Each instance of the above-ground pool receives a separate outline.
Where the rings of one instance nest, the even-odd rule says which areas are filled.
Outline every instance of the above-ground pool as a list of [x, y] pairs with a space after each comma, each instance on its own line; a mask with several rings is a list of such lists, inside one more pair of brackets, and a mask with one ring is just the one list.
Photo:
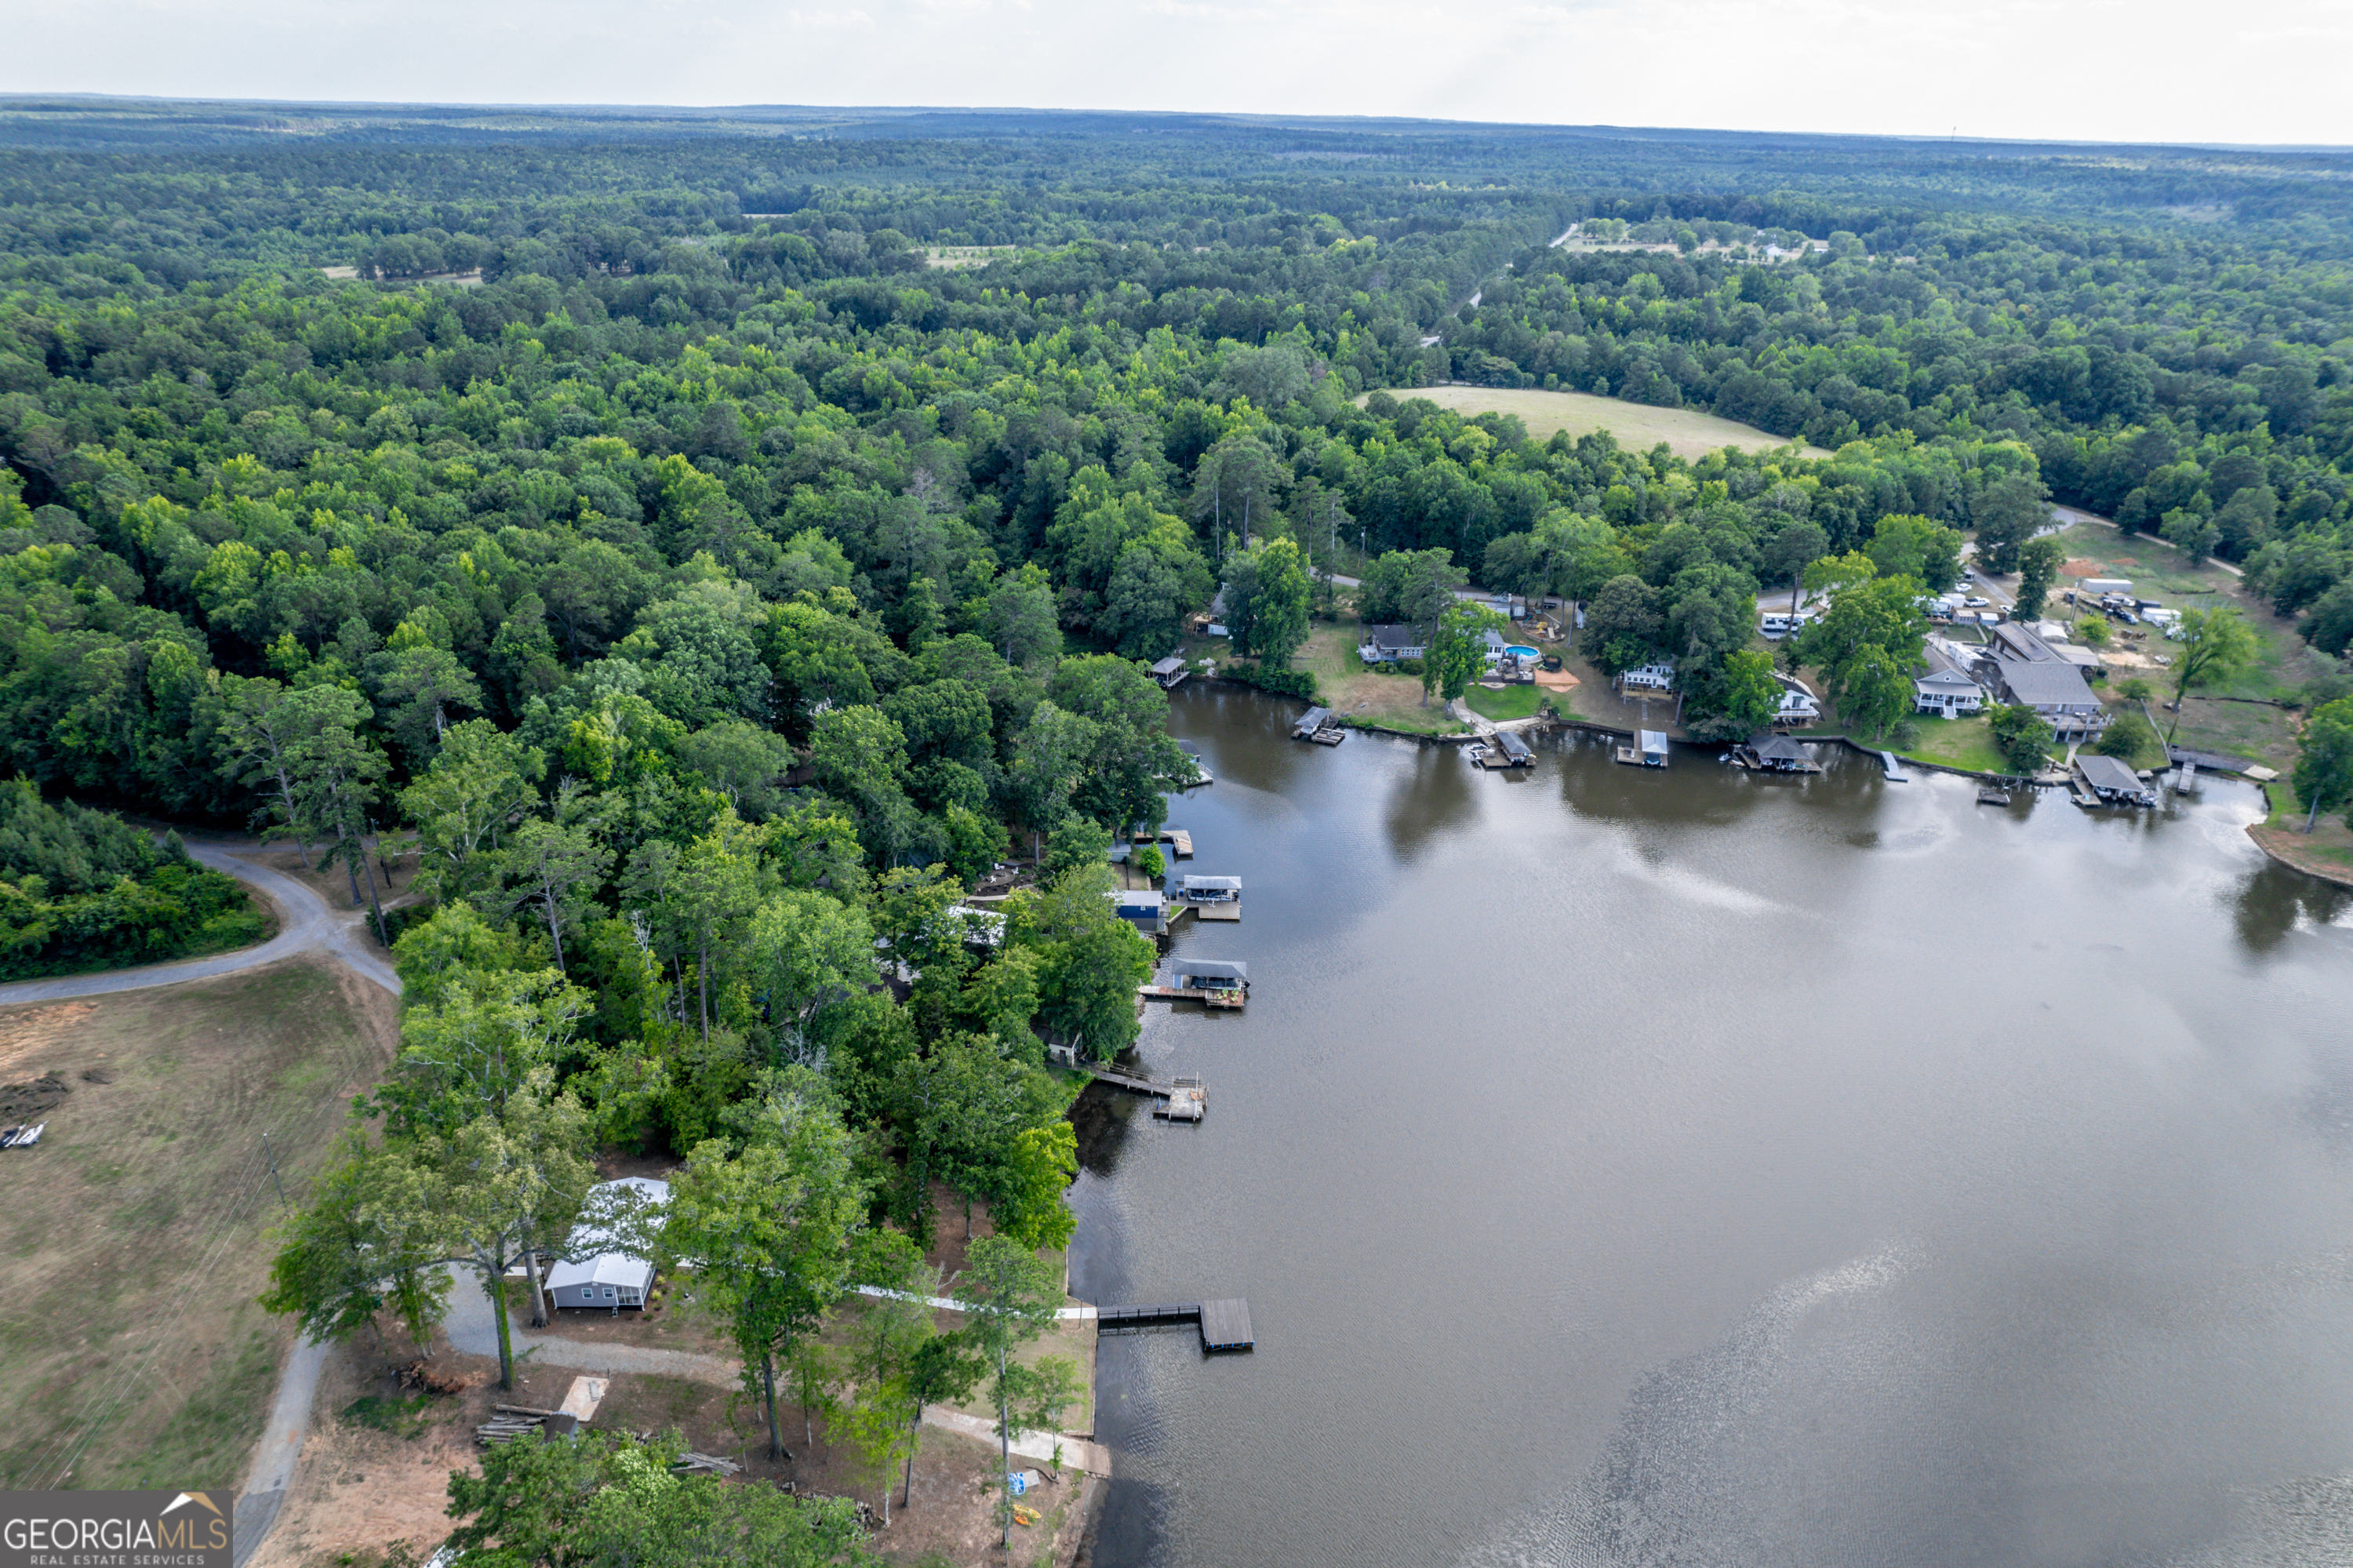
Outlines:
[[1538, 650], [1533, 647], [1523, 645], [1506, 645], [1505, 652], [1527, 661], [1538, 657]]

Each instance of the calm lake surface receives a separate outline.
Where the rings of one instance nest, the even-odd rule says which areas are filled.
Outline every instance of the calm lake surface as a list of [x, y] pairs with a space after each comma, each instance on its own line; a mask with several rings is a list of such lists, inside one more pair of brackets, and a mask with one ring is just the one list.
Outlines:
[[1359, 735], [1334, 751], [1283, 737], [1293, 704], [1197, 683], [1176, 694], [1171, 727], [1198, 743], [1218, 782], [1173, 804], [1198, 849], [1184, 869], [1245, 879], [1242, 923], [1186, 927], [1175, 954], [1248, 959], [1253, 999], [1241, 1017], [1153, 1004], [1139, 1052], [1155, 1073], [1204, 1075], [1211, 1104], [1204, 1127], [1155, 1126], [1134, 1100], [1085, 1105], [1073, 1290], [1096, 1302], [1247, 1298], [1257, 1352], [1205, 1360], [1190, 1330], [1103, 1340], [1099, 1429], [1117, 1465], [1095, 1561], [1104, 1568], [1533, 1563], [1786, 1565], [2348, 1563], [2352, 1552], [2353, 1401], [2353, 899], [2265, 861], [2241, 832], [2262, 810], [2252, 787], [2211, 780], [2202, 801], [2162, 813], [2084, 814], [2056, 793], [1999, 810], [1953, 777], [1888, 783], [1871, 761], [1821, 748], [1827, 776], [1765, 783], [1685, 749], [1664, 774], [1615, 766], [1598, 740], [1544, 740], [1527, 778], [1478, 773], [1455, 750]]

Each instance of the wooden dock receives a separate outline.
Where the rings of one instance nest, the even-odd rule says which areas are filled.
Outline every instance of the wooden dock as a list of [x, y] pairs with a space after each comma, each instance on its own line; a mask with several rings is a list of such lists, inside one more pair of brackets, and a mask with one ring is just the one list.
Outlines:
[[1158, 1118], [1198, 1124], [1206, 1118], [1206, 1084], [1199, 1077], [1181, 1076], [1166, 1084], [1107, 1066], [1087, 1064], [1080, 1067], [1094, 1079], [1130, 1093], [1154, 1098], [1153, 1115]]
[[1254, 1350], [1254, 1337], [1246, 1299], [1229, 1298], [1192, 1303], [1145, 1304], [1102, 1308], [1097, 1314], [1098, 1333], [1190, 1323], [1198, 1328], [1203, 1351], [1209, 1352], [1246, 1351]]
[[2011, 796], [2009, 790], [1997, 785], [1981, 785], [1977, 793], [1977, 803], [1983, 805], [2008, 806], [2011, 801]]
[[1192, 841], [1188, 830], [1164, 828], [1156, 834], [1139, 832], [1133, 834], [1133, 842], [1146, 843], [1163, 842], [1170, 843], [1176, 859], [1191, 859], [1194, 853]]
[[1238, 989], [1189, 988], [1151, 985], [1138, 988], [1137, 995], [1147, 999], [1177, 1001], [1198, 1001], [1208, 1007], [1237, 1009], [1245, 1006], [1246, 991]]
[[1205, 903], [1187, 903], [1184, 906], [1190, 908], [1198, 920], [1208, 921], [1239, 922], [1242, 918], [1240, 900], [1236, 900]]

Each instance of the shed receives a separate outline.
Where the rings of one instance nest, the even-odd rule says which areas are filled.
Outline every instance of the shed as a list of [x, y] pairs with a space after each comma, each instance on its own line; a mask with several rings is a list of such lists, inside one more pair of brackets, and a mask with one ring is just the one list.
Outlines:
[[1638, 734], [1638, 743], [1643, 767], [1664, 767], [1668, 765], [1670, 751], [1669, 738], [1665, 732], [1641, 730]]
[[1172, 687], [1181, 683], [1187, 672], [1186, 662], [1180, 656], [1171, 655], [1156, 662], [1150, 668], [1151, 674], [1165, 687]]
[[1333, 721], [1332, 709], [1315, 705], [1305, 712], [1293, 725], [1291, 733], [1296, 738], [1310, 738]]
[[1248, 964], [1238, 960], [1180, 960], [1173, 966], [1173, 973], [1180, 989], [1194, 990], [1249, 990]]
[[1166, 931], [1166, 895], [1157, 890], [1143, 889], [1120, 891], [1108, 895], [1113, 899], [1118, 917], [1128, 923], [1143, 935], [1155, 938]]
[[[592, 1219], [575, 1227], [565, 1245], [565, 1260], [555, 1263], [545, 1275], [544, 1287], [556, 1308], [642, 1308], [656, 1274], [653, 1264], [628, 1249], [622, 1239]], [[634, 1177], [601, 1183], [589, 1190], [590, 1213], [611, 1213], [667, 1204], [669, 1183], [659, 1179]]]

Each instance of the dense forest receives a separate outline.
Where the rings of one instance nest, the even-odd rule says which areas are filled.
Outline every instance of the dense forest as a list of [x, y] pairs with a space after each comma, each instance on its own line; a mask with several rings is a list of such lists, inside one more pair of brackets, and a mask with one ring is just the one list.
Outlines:
[[[861, 1217], [924, 1236], [938, 1181], [1035, 1247], [1056, 1245], [1071, 1148], [1047, 1041], [1108, 1056], [1130, 1043], [1150, 945], [1111, 916], [1103, 851], [1187, 776], [1143, 661], [1166, 654], [1218, 589], [1273, 667], [1307, 567], [1356, 571], [1392, 613], [1436, 613], [1419, 582], [1588, 599], [1604, 665], [1682, 660], [1698, 708], [1735, 705], [1757, 593], [1829, 560], [1944, 587], [1963, 535], [2008, 567], [2059, 501], [2230, 561], [2332, 655], [2353, 639], [2353, 207], [2344, 156], [1166, 117], [808, 113], [609, 116], [13, 100], [0, 121], [0, 749], [33, 788], [194, 823], [264, 824], [336, 863], [363, 904], [400, 842], [422, 861], [424, 904], [375, 912], [408, 985], [403, 1061], [373, 1107], [396, 1136], [354, 1151], [281, 1268], [282, 1304], [324, 1324], [365, 1291], [333, 1257], [446, 1252], [386, 1218], [497, 1140], [555, 1196], [479, 1224], [465, 1244], [491, 1278], [581, 1212], [585, 1149], [613, 1141], [689, 1158], [684, 1213], [762, 1170], [826, 1171], [845, 1218], [822, 1277], [838, 1290]], [[1440, 410], [1410, 391], [1441, 380], [1568, 389], [1725, 415], [1794, 443], [1693, 461]], [[741, 1330], [748, 1365], [788, 1355], [807, 1325], [785, 1308]], [[966, 890], [1018, 855], [1032, 885], [976, 917]]]

